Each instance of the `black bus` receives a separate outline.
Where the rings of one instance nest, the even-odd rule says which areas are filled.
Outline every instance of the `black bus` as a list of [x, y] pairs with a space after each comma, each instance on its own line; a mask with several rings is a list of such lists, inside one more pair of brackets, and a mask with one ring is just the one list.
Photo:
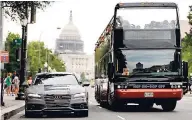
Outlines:
[[[129, 103], [135, 103], [144, 108], [151, 108], [154, 104], [161, 105], [164, 111], [171, 111], [175, 109], [178, 100], [181, 100], [184, 94], [188, 92], [188, 63], [182, 61], [181, 50], [181, 40], [178, 7], [176, 3], [153, 3], [149, 2], [147, 3], [120, 3], [115, 6], [114, 14], [108, 25], [104, 30], [96, 44], [95, 51], [95, 99], [102, 105], [110, 106], [110, 108], [116, 109]], [[103, 90], [102, 83], [107, 80], [107, 90]]]

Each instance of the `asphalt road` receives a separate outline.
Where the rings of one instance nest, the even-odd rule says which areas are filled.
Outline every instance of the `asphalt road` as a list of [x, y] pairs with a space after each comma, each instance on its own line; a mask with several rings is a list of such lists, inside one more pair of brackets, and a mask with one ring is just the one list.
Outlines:
[[154, 108], [149, 111], [141, 111], [135, 106], [131, 106], [126, 109], [122, 111], [116, 112], [111, 111], [104, 108], [100, 107], [94, 99], [94, 89], [90, 88], [86, 88], [88, 89], [90, 94], [89, 99], [89, 117], [81, 118], [76, 118], [72, 116], [46, 116], [42, 118], [25, 118], [24, 111], [21, 112], [11, 118], [10, 120], [41, 120], [39, 119], [45, 120], [43, 119], [52, 120], [61, 120], [65, 119], [70, 120], [112, 120], [192, 120], [192, 96], [188, 96], [184, 97], [181, 101], [178, 102], [177, 107], [174, 112], [162, 112], [161, 107], [159, 106], [154, 106]]

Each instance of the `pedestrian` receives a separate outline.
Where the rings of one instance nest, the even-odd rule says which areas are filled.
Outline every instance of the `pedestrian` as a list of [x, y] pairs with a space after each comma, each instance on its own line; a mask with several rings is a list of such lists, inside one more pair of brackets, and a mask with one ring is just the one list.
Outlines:
[[15, 97], [17, 95], [19, 91], [19, 87], [20, 81], [18, 76], [15, 76], [14, 81], [15, 94]]
[[8, 74], [5, 81], [6, 85], [6, 91], [8, 96], [11, 95], [11, 87], [12, 83], [11, 80], [11, 76], [10, 78], [11, 74], [9, 72]]
[[11, 78], [12, 78], [12, 83], [11, 88], [12, 96], [14, 96], [15, 92], [15, 87], [14, 78], [17, 76], [16, 71], [14, 71]]
[[28, 81], [28, 85], [31, 86], [32, 84], [32, 77], [29, 77]]

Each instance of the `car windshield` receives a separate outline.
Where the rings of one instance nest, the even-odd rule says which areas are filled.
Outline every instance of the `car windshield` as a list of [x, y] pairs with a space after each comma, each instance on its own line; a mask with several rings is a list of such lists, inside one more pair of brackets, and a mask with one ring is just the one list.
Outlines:
[[69, 85], [77, 85], [78, 83], [78, 82], [77, 78], [73, 75], [69, 74], [64, 74], [66, 75], [57, 75], [59, 76], [55, 75], [48, 75], [38, 76], [35, 82], [35, 85], [41, 84], [50, 85], [60, 85], [64, 84]]
[[123, 69], [128, 69], [129, 75], [129, 76], [134, 75], [142, 75], [140, 76], [149, 75], [156, 75], [160, 76], [171, 75], [179, 75], [180, 73], [180, 68], [176, 61], [174, 59], [175, 50], [121, 50], [117, 52], [116, 51], [117, 63], [117, 69], [118, 73], [123, 73]]

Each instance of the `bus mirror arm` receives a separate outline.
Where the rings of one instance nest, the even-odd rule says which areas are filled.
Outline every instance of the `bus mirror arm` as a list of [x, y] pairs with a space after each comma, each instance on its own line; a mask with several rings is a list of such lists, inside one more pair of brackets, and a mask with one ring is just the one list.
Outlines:
[[114, 73], [114, 68], [113, 63], [108, 63], [108, 75], [109, 81], [113, 81], [112, 80]]
[[185, 81], [187, 81], [187, 92], [189, 88], [188, 74], [188, 62], [183, 61], [183, 76]]
[[188, 62], [183, 61], [183, 75], [185, 79], [188, 78]]

